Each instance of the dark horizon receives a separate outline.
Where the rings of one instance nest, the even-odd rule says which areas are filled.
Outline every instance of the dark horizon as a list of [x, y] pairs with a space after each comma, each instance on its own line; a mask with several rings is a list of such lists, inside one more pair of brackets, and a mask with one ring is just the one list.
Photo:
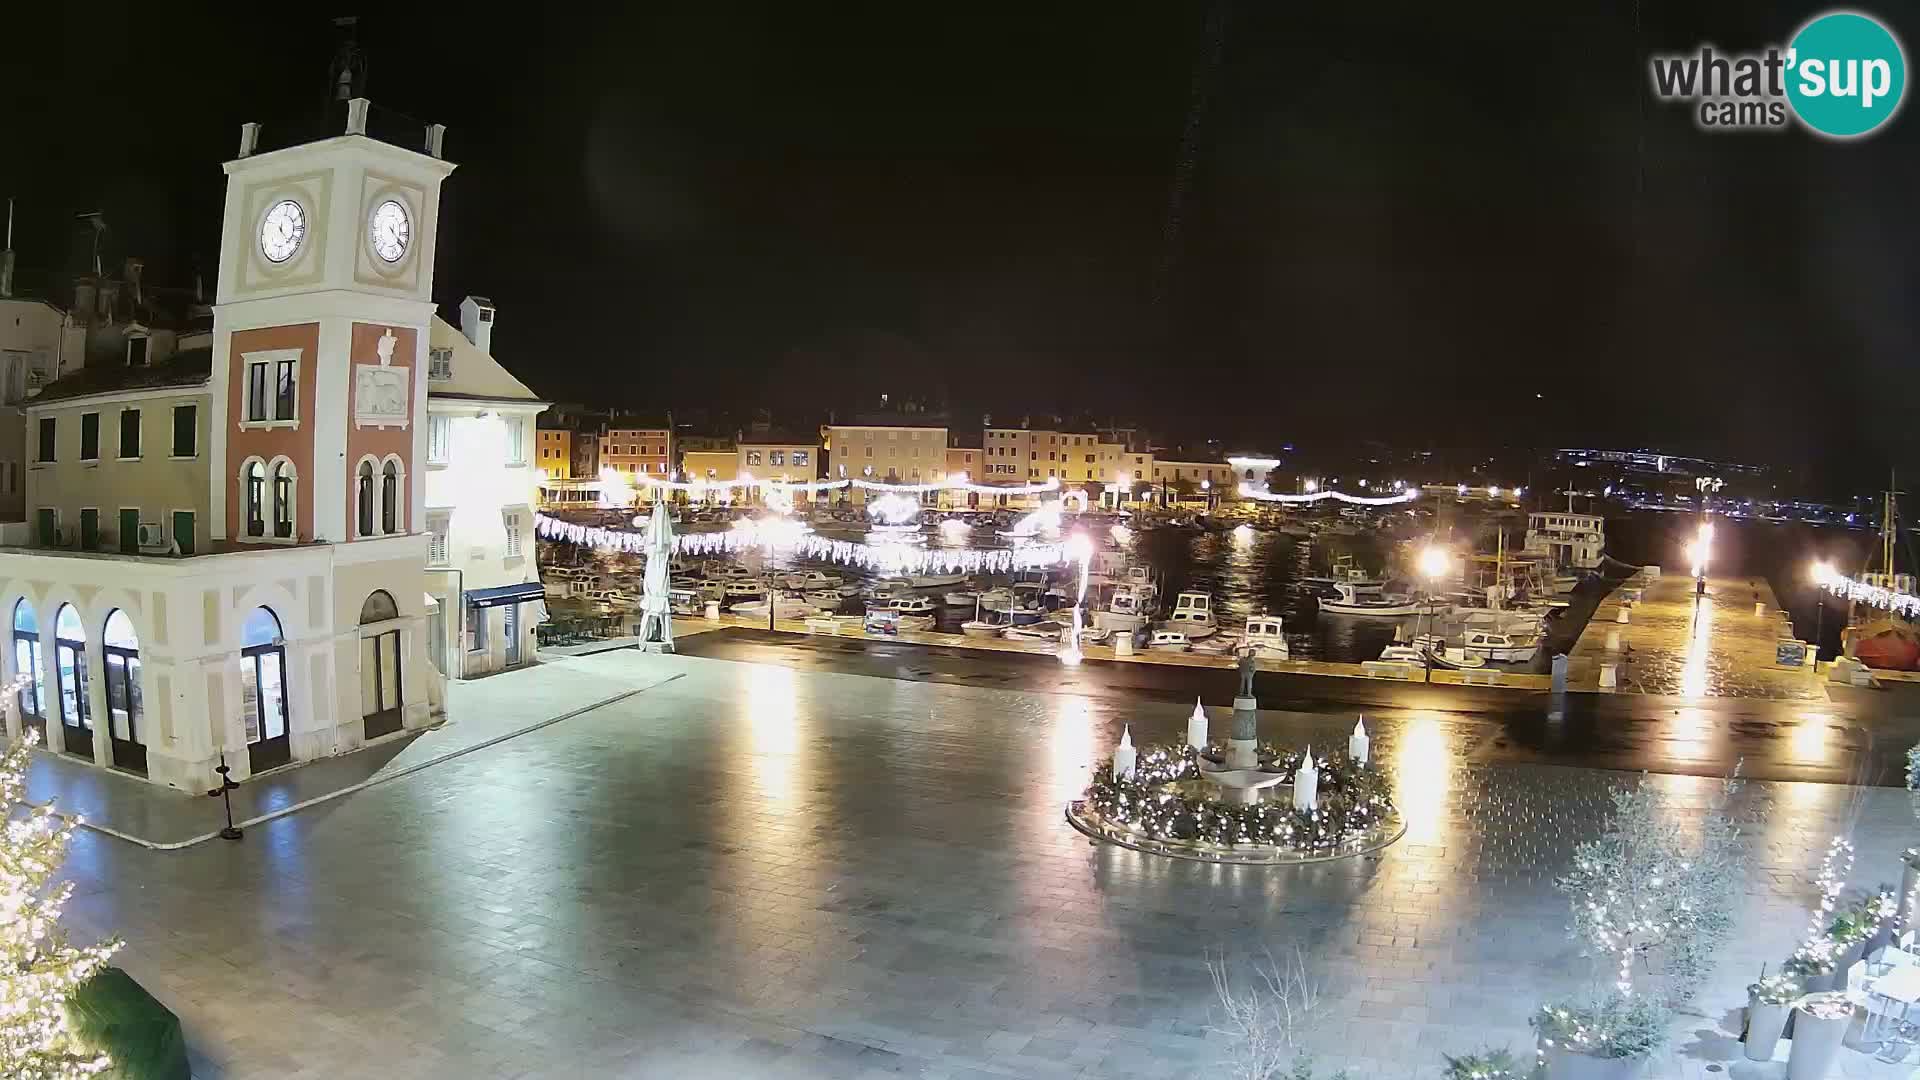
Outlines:
[[[1912, 115], [1853, 145], [1785, 134], [1711, 135], [1648, 93], [1645, 54], [1712, 42], [1733, 51], [1780, 41], [1822, 5], [1698, 3], [1681, 10], [1534, 12], [1301, 11], [1222, 3], [1125, 10], [651, 12], [621, 12], [581, 33], [559, 9], [499, 20], [364, 15], [357, 32], [375, 105], [444, 124], [455, 173], [445, 188], [436, 291], [445, 315], [469, 292], [499, 304], [498, 357], [554, 400], [798, 413], [869, 406], [882, 393], [944, 401], [955, 415], [1109, 414], [1173, 432], [1272, 445], [1368, 438], [1408, 445], [1653, 445], [1695, 455], [1806, 464], [1832, 485], [1913, 463], [1915, 318], [1900, 294], [1920, 239], [1907, 203], [1920, 180]], [[212, 14], [131, 8], [74, 16], [29, 57], [0, 195], [13, 195], [23, 282], [37, 269], [69, 274], [72, 214], [104, 209], [120, 253], [143, 256], [155, 284], [212, 283], [225, 161], [247, 120], [282, 129], [321, 109], [336, 32], [325, 15], [240, 23]]]

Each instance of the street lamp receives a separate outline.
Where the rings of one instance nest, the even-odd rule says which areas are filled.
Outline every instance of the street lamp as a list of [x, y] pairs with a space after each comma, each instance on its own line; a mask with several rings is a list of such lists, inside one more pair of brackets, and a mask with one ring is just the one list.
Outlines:
[[1319, 486], [1316, 480], [1312, 479], [1306, 479], [1303, 484], [1303, 489], [1306, 494], [1312, 494], [1317, 492]]
[[1818, 672], [1817, 659], [1823, 636], [1824, 610], [1824, 595], [1827, 583], [1833, 579], [1835, 573], [1831, 564], [1824, 560], [1816, 560], [1811, 567], [1811, 577], [1816, 586], [1816, 631], [1814, 645], [1814, 671]]

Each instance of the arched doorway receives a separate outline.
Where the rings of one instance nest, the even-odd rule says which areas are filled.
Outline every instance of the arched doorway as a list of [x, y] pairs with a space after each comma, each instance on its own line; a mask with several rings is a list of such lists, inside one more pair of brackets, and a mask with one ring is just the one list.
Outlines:
[[109, 710], [112, 759], [114, 766], [145, 775], [147, 771], [146, 748], [140, 734], [143, 703], [141, 687], [141, 665], [138, 640], [130, 620], [123, 610], [116, 609], [109, 614], [103, 628], [103, 651], [106, 698]]
[[285, 650], [280, 621], [271, 610], [263, 606], [252, 610], [243, 625], [241, 661], [243, 718], [251, 772], [258, 773], [287, 763], [291, 760], [285, 675]]
[[400, 616], [391, 594], [378, 589], [367, 597], [360, 614], [361, 638], [361, 675], [364, 735], [370, 739], [398, 731], [402, 725], [401, 629], [395, 624]]
[[60, 719], [66, 752], [91, 760], [93, 756], [93, 733], [88, 700], [88, 675], [84, 626], [72, 604], [62, 604], [56, 616], [56, 670], [58, 681]]
[[35, 610], [30, 602], [24, 598], [16, 602], [13, 613], [13, 635], [16, 672], [28, 679], [18, 692], [18, 703], [24, 726], [39, 731], [44, 745], [45, 729], [44, 693], [41, 645]]

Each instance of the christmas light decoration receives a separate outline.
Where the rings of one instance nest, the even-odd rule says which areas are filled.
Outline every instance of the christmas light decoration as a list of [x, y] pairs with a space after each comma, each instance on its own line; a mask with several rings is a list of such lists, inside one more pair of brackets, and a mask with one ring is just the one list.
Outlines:
[[[0, 1076], [52, 1080], [95, 1076], [112, 1065], [109, 1058], [79, 1045], [66, 1017], [66, 1003], [78, 988], [100, 971], [121, 945], [116, 939], [88, 947], [69, 946], [58, 926], [61, 913], [75, 886], [70, 882], [48, 886], [64, 859], [77, 822], [58, 817], [49, 806], [29, 807], [25, 801], [26, 775], [38, 732], [30, 731], [0, 755]], [[23, 682], [16, 681], [3, 689], [10, 709]]]
[[[726, 492], [757, 487], [766, 490], [813, 493], [853, 488], [874, 491], [910, 494], [955, 490], [984, 494], [1009, 495], [1038, 494], [1057, 490], [1061, 484], [1057, 478], [1026, 485], [995, 485], [973, 483], [964, 472], [930, 483], [898, 483], [859, 478], [817, 481], [791, 481], [757, 478], [749, 474], [730, 480], [703, 480], [679, 481], [645, 475], [635, 475], [635, 482], [654, 488], [695, 492]], [[608, 471], [603, 469], [603, 482]]]
[[1911, 618], [1920, 617], [1920, 597], [1846, 577], [1827, 569], [1816, 582], [1819, 586], [1844, 599], [1895, 612]]
[[1379, 506], [1405, 504], [1419, 497], [1418, 490], [1407, 490], [1398, 495], [1374, 497], [1353, 496], [1332, 490], [1316, 491], [1313, 482], [1307, 482], [1308, 494], [1294, 495], [1257, 491], [1250, 484], [1242, 483], [1239, 487], [1240, 496], [1258, 501], [1287, 504], [1310, 504], [1329, 499], [1352, 505], [1363, 506]]
[[870, 517], [884, 525], [904, 525], [914, 522], [920, 512], [920, 506], [917, 501], [905, 495], [897, 493], [888, 493], [870, 503], [866, 509]]
[[[786, 553], [892, 574], [954, 573], [979, 574], [1043, 569], [1067, 561], [1062, 544], [1025, 543], [1007, 548], [985, 549], [955, 548], [919, 548], [898, 544], [877, 544], [825, 539], [793, 519], [743, 519], [728, 531], [678, 534], [673, 537], [674, 554], [700, 556], [738, 553], [745, 550]], [[646, 549], [646, 531], [580, 525], [537, 513], [534, 524], [538, 537], [611, 551], [642, 555]]]
[[[1203, 754], [1211, 760], [1224, 760], [1225, 745], [1216, 741], [1203, 750], [1184, 745], [1156, 744], [1136, 747], [1124, 779], [1115, 779], [1114, 761], [1099, 763], [1083, 799], [1074, 803], [1071, 812], [1117, 833], [1154, 841], [1221, 845], [1262, 844], [1302, 855], [1326, 857], [1376, 844], [1395, 812], [1389, 771], [1365, 767], [1340, 754], [1314, 759], [1319, 789], [1314, 810], [1295, 809], [1290, 801], [1260, 801], [1249, 804], [1191, 794], [1184, 782], [1205, 779], [1198, 761]], [[1263, 744], [1257, 749], [1261, 770], [1293, 776], [1306, 764], [1304, 753]]]

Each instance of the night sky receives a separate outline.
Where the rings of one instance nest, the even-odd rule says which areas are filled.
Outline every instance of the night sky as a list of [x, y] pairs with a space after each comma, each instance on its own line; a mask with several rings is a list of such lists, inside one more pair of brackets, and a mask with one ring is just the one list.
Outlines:
[[[432, 17], [368, 13], [358, 27], [375, 103], [450, 125], [436, 296], [447, 315], [467, 291], [492, 296], [500, 311], [495, 353], [545, 396], [594, 404], [853, 409], [886, 392], [948, 402], [959, 417], [1082, 410], [1136, 417], [1150, 427], [1270, 444], [1364, 435], [1397, 443], [1635, 443], [1812, 465], [1829, 476], [1920, 464], [1914, 431], [1920, 120], [1911, 107], [1873, 139], [1837, 145], [1801, 133], [1709, 135], [1647, 93], [1646, 51], [1778, 44], [1822, 4], [1645, 2], [1569, 6], [1299, 5], [1242, 1], [1216, 4], [650, 5], [594, 22], [575, 4]], [[286, 124], [321, 107], [335, 32], [325, 12], [247, 23], [149, 5], [115, 11], [92, 4], [14, 52], [0, 191], [18, 197], [20, 264], [68, 273], [72, 213], [104, 208], [121, 252], [146, 256], [151, 280], [186, 282], [215, 263], [222, 174], [242, 121]], [[1910, 43], [1920, 41], [1920, 7], [1869, 5]]]

